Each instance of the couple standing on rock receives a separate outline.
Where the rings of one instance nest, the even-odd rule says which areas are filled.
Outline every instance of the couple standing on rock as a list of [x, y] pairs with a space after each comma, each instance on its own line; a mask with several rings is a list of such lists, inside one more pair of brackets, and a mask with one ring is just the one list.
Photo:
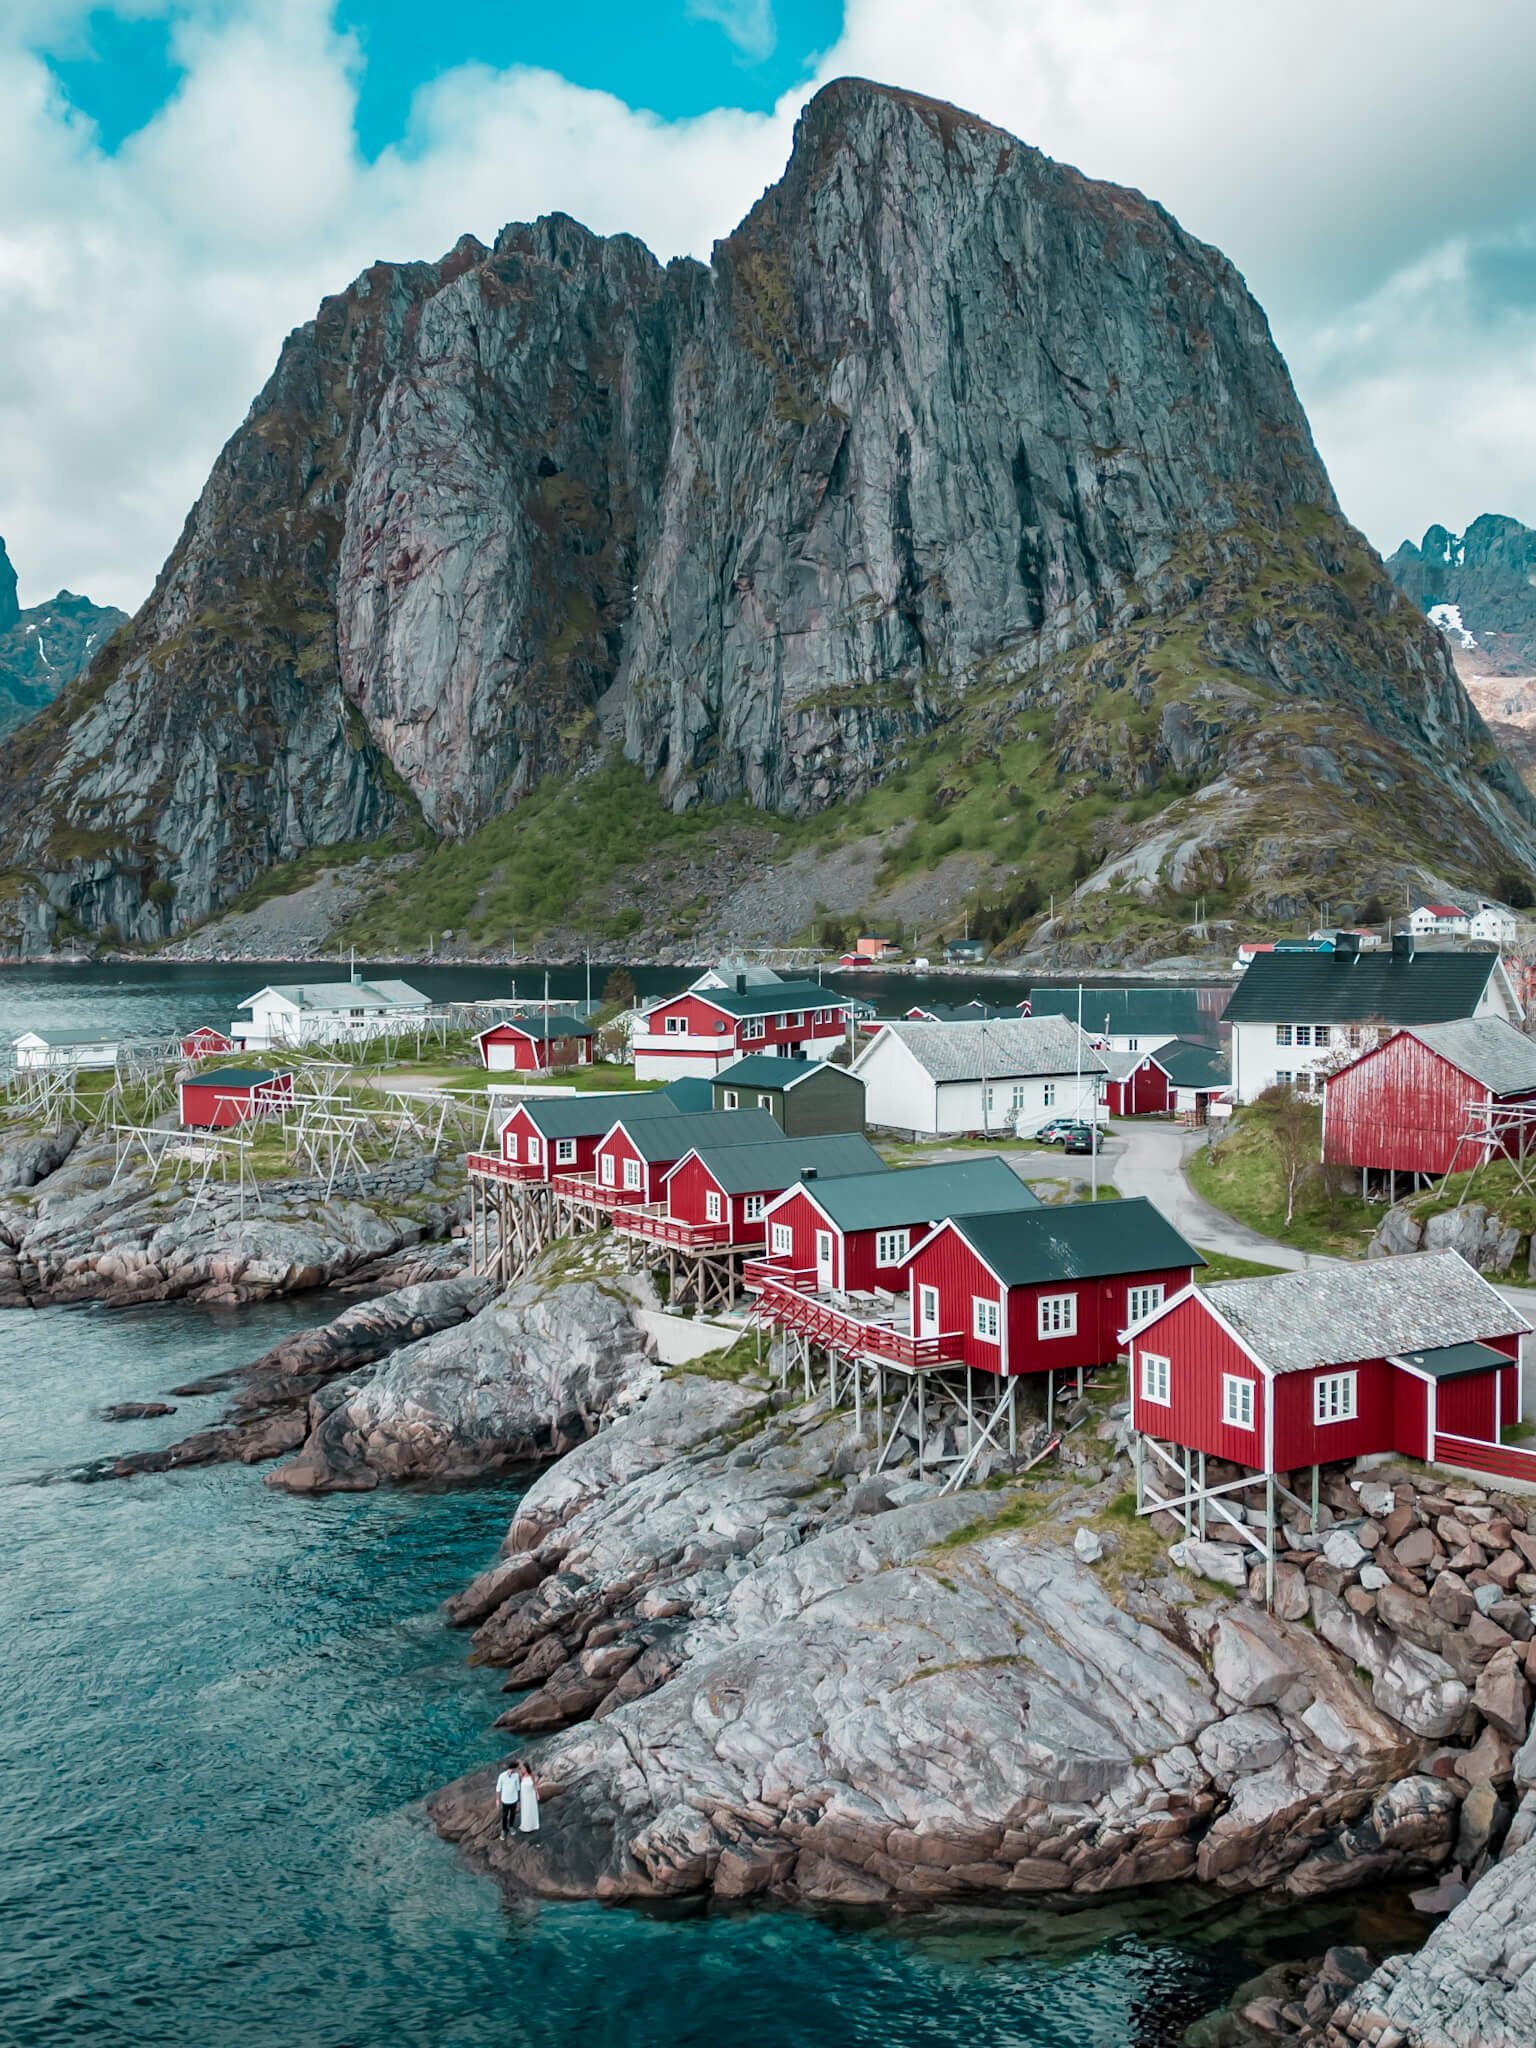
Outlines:
[[519, 1760], [515, 1766], [510, 1764], [503, 1768], [497, 1779], [496, 1791], [499, 1808], [501, 1838], [505, 1839], [515, 1826], [519, 1833], [536, 1833], [540, 1826], [538, 1793], [534, 1775], [526, 1763]]

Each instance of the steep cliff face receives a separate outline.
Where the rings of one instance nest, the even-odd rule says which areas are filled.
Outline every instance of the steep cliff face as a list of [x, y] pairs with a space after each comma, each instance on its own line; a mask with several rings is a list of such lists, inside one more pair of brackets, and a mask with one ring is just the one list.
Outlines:
[[96, 605], [86, 598], [62, 589], [51, 602], [25, 609], [19, 606], [16, 572], [0, 539], [0, 734], [11, 730], [49, 703], [84, 667], [127, 615], [112, 607]]
[[1483, 654], [1482, 673], [1530, 673], [1536, 669], [1536, 531], [1507, 516], [1487, 514], [1477, 517], [1460, 536], [1437, 524], [1428, 529], [1417, 547], [1405, 540], [1386, 565], [1397, 587], [1447, 631], [1456, 646], [1470, 639]]
[[[149, 937], [225, 903], [265, 868], [315, 846], [430, 830], [453, 841], [495, 820], [546, 775], [590, 762], [614, 735], [675, 808], [734, 798], [799, 816], [858, 799], [913, 761], [946, 755], [936, 807], [991, 777], [1030, 830], [1093, 816], [1089, 864], [1144, 891], [1216, 886], [1234, 901], [1303, 900], [1321, 865], [1353, 877], [1416, 855], [1454, 876], [1536, 857], [1531, 802], [1491, 748], [1438, 640], [1340, 515], [1262, 314], [1229, 264], [1139, 195], [1092, 182], [956, 109], [859, 81], [839, 81], [806, 108], [787, 172], [705, 266], [657, 263], [630, 238], [599, 239], [560, 216], [459, 246], [439, 264], [377, 265], [290, 338], [271, 381], [224, 452], [147, 606], [84, 680], [0, 756], [0, 847], [11, 903]], [[1154, 810], [1167, 830], [1149, 865], [1131, 841]]]

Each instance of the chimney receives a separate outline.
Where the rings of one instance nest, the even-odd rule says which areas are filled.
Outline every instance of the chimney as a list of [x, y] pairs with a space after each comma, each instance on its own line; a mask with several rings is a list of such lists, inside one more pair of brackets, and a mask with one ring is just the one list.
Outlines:
[[1415, 954], [1415, 942], [1411, 932], [1401, 931], [1394, 934], [1392, 940], [1392, 955], [1395, 960], [1411, 961]]
[[1334, 950], [1336, 954], [1352, 957], [1359, 957], [1360, 941], [1358, 932], [1341, 930], [1335, 935]]
[[805, 1182], [815, 1181], [818, 1176], [818, 1168], [813, 1167], [803, 1167], [800, 1171], [800, 1179]]
[[747, 986], [747, 979], [744, 972], [738, 972], [735, 977], [736, 993], [745, 993]]

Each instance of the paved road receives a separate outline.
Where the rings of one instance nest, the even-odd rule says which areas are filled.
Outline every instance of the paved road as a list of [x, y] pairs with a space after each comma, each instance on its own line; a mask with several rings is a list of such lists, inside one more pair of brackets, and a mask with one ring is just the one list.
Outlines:
[[1177, 1125], [1145, 1119], [1116, 1125], [1117, 1144], [1109, 1173], [1122, 1196], [1143, 1196], [1155, 1203], [1182, 1234], [1201, 1248], [1294, 1270], [1339, 1262], [1275, 1242], [1214, 1207], [1193, 1189], [1182, 1170], [1187, 1157], [1206, 1143], [1205, 1131], [1188, 1131]]

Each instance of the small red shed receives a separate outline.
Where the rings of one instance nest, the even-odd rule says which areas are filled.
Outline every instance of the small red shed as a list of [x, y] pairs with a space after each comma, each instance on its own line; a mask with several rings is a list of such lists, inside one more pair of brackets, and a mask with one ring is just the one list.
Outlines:
[[[663, 1213], [657, 1224], [679, 1225], [679, 1241], [758, 1245], [765, 1240], [767, 1205], [807, 1173], [819, 1180], [883, 1170], [883, 1162], [863, 1134], [843, 1133], [801, 1138], [780, 1134], [771, 1140], [726, 1146], [708, 1145], [691, 1152], [666, 1174]], [[660, 1227], [650, 1234], [666, 1237], [669, 1231]]]
[[1389, 1452], [1431, 1461], [1474, 1464], [1478, 1447], [1501, 1456], [1500, 1431], [1520, 1419], [1519, 1337], [1532, 1327], [1457, 1252], [1444, 1250], [1184, 1289], [1130, 1329], [1133, 1428], [1140, 1435], [1268, 1475]]
[[1111, 1117], [1166, 1115], [1172, 1103], [1168, 1076], [1151, 1053], [1109, 1051], [1102, 1055], [1108, 1071], [1103, 1087], [1103, 1097]]
[[[1399, 1029], [1325, 1080], [1323, 1091], [1323, 1159], [1329, 1162], [1387, 1174], [1435, 1177], [1474, 1165], [1489, 1156], [1536, 1149], [1536, 1044], [1500, 1017], [1462, 1019]], [[1522, 1104], [1533, 1111], [1529, 1120], [1519, 1112]]]
[[491, 1071], [537, 1072], [590, 1064], [593, 1057], [593, 1030], [567, 1015], [551, 1014], [508, 1018], [475, 1035], [483, 1067]]
[[1205, 1262], [1145, 1197], [1127, 1200], [948, 1218], [914, 1249], [906, 1267], [914, 1329], [920, 1335], [958, 1334], [964, 1364], [998, 1374], [1038, 1373], [1108, 1364], [1120, 1356], [1122, 1330], [1188, 1286], [1194, 1268]]
[[181, 1052], [185, 1058], [200, 1058], [212, 1056], [226, 1057], [235, 1051], [235, 1042], [231, 1037], [211, 1026], [198, 1026], [181, 1039]]
[[292, 1072], [258, 1069], [229, 1068], [212, 1071], [179, 1083], [179, 1117], [183, 1127], [213, 1129], [228, 1128], [262, 1116], [280, 1115], [293, 1094]]

